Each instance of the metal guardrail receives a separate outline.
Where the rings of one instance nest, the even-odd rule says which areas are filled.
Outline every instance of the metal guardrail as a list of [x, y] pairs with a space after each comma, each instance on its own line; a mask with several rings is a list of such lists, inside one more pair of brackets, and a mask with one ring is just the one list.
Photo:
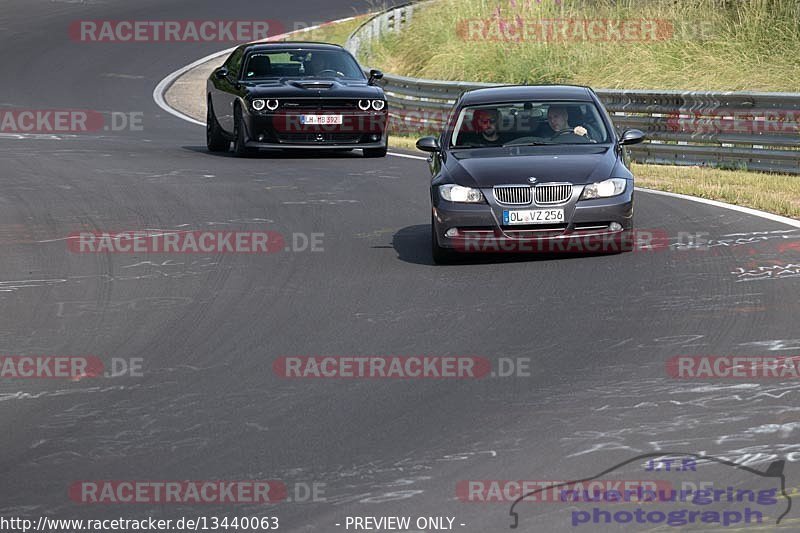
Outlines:
[[[631, 147], [632, 159], [644, 163], [708, 166], [800, 174], [800, 93], [722, 92], [599, 89], [595, 91], [610, 113], [617, 129], [636, 128], [647, 132], [648, 141]], [[385, 74], [382, 82], [390, 108], [391, 125], [390, 130], [423, 134], [440, 131], [455, 100], [466, 90], [496, 86], [500, 84], [421, 79]], [[356, 29], [344, 46], [364, 64], [371, 64], [372, 42], [388, 33], [401, 31], [412, 19], [415, 11], [428, 2], [407, 4], [389, 9], [373, 17]]]

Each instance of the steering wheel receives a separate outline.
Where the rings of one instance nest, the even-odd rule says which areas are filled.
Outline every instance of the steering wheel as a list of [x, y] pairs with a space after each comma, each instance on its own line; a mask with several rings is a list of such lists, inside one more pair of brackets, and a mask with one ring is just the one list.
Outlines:
[[345, 75], [341, 72], [337, 71], [333, 69], [326, 69], [317, 73], [318, 76], [322, 76], [326, 74], [324, 73], [329, 73], [336, 77], [342, 77]]
[[567, 129], [561, 130], [555, 133], [551, 138], [554, 139], [564, 135], [576, 135], [571, 127], [570, 129]]

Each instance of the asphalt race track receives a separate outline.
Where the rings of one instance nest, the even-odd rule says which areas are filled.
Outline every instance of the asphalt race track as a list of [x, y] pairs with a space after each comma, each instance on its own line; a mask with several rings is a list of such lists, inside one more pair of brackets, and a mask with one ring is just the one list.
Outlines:
[[[0, 135], [0, 307], [0, 354], [86, 355], [142, 363], [139, 374], [68, 381], [54, 379], [0, 380], [0, 516], [71, 518], [179, 518], [183, 516], [277, 516], [284, 531], [344, 532], [347, 516], [450, 516], [455, 530], [479, 533], [509, 530], [509, 503], [461, 502], [456, 489], [465, 480], [569, 480], [589, 477], [639, 454], [670, 450], [712, 455], [764, 470], [771, 461], [784, 459], [787, 490], [800, 485], [799, 392], [798, 380], [677, 380], [666, 374], [666, 361], [677, 355], [800, 355], [800, 229], [745, 213], [638, 191], [636, 226], [666, 235], [663, 249], [612, 255], [497, 258], [436, 268], [430, 260], [428, 170], [424, 160], [392, 156], [376, 161], [355, 153], [332, 156], [264, 154], [248, 160], [206, 152], [203, 129], [163, 112], [152, 100], [153, 87], [168, 73], [228, 45], [217, 43], [80, 43], [69, 40], [68, 25], [76, 19], [279, 19], [289, 26], [341, 18], [368, 10], [368, 4], [336, 0], [281, 2], [173, 0], [5, 0], [0, 17], [4, 80], [0, 88], [0, 105], [13, 108], [80, 109], [143, 114], [143, 130], [62, 135]], [[285, 251], [264, 255], [76, 254], [67, 250], [67, 236], [74, 231], [269, 229], [285, 236], [322, 234], [323, 251]], [[299, 355], [385, 355], [480, 356], [492, 361], [529, 359], [529, 372], [478, 379], [283, 379], [272, 370], [277, 357]], [[80, 480], [283, 480], [292, 500], [276, 504], [80, 504], [70, 498], [69, 487]], [[571, 531], [570, 506], [522, 504], [520, 531]], [[707, 247], [682, 249], [682, 237], [701, 234]], [[777, 527], [796, 530], [800, 521], [796, 507]], [[583, 525], [582, 530], [644, 530], [636, 527]], [[641, 467], [629, 466], [623, 478], [642, 479]], [[321, 489], [317, 498], [302, 497], [308, 485]], [[735, 483], [748, 483], [734, 467]]]

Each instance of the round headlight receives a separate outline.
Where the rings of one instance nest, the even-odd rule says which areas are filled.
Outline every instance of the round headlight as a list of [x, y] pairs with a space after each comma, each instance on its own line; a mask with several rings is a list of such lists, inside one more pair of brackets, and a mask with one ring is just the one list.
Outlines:
[[381, 111], [385, 106], [385, 101], [381, 100], [373, 100], [371, 103], [372, 108], [377, 111]]
[[368, 100], [359, 100], [358, 102], [358, 106], [360, 110], [365, 111], [369, 110], [371, 106], [371, 102]]
[[260, 111], [264, 109], [265, 105], [266, 105], [264, 100], [260, 99], [255, 99], [257, 100], [253, 100], [252, 105], [253, 109], [257, 111]]
[[266, 106], [269, 110], [273, 111], [277, 109], [279, 106], [279, 101], [276, 99], [270, 99], [266, 101]]

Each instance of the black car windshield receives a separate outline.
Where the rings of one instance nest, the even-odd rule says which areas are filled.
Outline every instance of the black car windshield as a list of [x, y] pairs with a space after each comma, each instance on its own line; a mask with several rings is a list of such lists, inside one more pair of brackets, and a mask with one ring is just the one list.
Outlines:
[[593, 102], [557, 101], [529, 101], [522, 102], [488, 104], [464, 107], [457, 116], [450, 145], [453, 148], [474, 148], [541, 145], [607, 143], [611, 141], [599, 111]]
[[242, 75], [243, 81], [264, 80], [279, 78], [320, 78], [365, 79], [364, 75], [356, 61], [347, 52], [340, 50], [289, 49], [271, 51], [253, 51], [246, 58]]

